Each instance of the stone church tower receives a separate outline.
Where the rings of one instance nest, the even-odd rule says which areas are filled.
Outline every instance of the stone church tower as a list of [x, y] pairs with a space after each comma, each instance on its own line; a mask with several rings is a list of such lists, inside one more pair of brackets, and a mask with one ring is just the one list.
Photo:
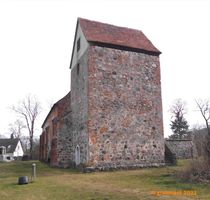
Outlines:
[[79, 18], [77, 23], [72, 56], [70, 65], [71, 71], [71, 97], [70, 108], [71, 106], [70, 126], [68, 131], [70, 144], [67, 146], [71, 146], [70, 160], [77, 165], [81, 163], [97, 169], [152, 166], [158, 166], [164, 164], [164, 142], [161, 93], [160, 70], [159, 58], [160, 52], [147, 38], [141, 31], [120, 27]]
[[164, 143], [162, 109], [161, 90], [159, 57], [160, 53], [141, 31], [111, 25], [79, 18], [77, 22], [72, 54], [70, 66], [71, 70], [71, 91], [67, 95], [57, 102], [56, 102], [46, 118], [42, 126], [43, 132], [40, 138], [40, 160], [47, 161], [53, 166], [65, 167], [74, 166], [83, 166], [98, 170], [113, 168], [130, 168], [150, 166], [160, 166], [164, 165]]

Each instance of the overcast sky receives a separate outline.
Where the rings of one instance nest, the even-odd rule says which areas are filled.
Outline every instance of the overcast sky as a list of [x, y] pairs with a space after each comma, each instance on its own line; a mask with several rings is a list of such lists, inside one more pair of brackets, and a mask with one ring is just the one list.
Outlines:
[[[171, 133], [169, 128], [170, 118], [169, 109], [175, 99], [180, 98], [187, 102], [188, 112], [186, 118], [192, 127], [196, 124], [204, 124], [199, 112], [196, 112], [195, 98], [210, 98], [209, 79], [210, 73], [210, 30], [209, 26], [210, 22], [210, 1], [206, 0], [167, 0], [163, 1], [157, 0], [71, 0], [13, 0], [0, 0], [0, 90], [1, 94], [0, 103], [0, 134], [5, 134], [8, 130], [8, 124], [13, 122], [16, 118], [9, 108], [11, 105], [15, 105], [28, 94], [36, 95], [40, 102], [42, 103], [43, 111], [39, 118], [38, 125], [40, 127], [52, 104], [67, 94], [70, 89], [70, 72], [69, 67], [77, 17], [81, 17], [120, 26], [138, 29], [143, 31], [144, 33], [161, 52], [160, 58], [162, 81], [162, 91], [165, 137]], [[36, 133], [37, 137], [41, 131], [39, 128]]]

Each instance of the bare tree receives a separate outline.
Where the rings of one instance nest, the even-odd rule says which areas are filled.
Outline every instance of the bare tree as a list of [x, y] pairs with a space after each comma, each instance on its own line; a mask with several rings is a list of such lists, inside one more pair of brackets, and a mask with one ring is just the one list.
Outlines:
[[30, 152], [30, 156], [32, 159], [33, 147], [33, 140], [34, 136], [35, 124], [37, 117], [40, 113], [41, 112], [41, 108], [40, 104], [36, 98], [31, 96], [32, 95], [28, 95], [27, 97], [20, 102], [17, 106], [13, 106], [12, 109], [15, 112], [21, 117], [24, 119], [25, 123], [26, 126], [28, 131], [29, 137]]
[[9, 124], [9, 130], [11, 135], [15, 138], [20, 138], [22, 134], [22, 130], [26, 128], [26, 127], [23, 122], [19, 119], [14, 122], [15, 123]]
[[178, 113], [180, 116], [186, 114], [186, 102], [184, 102], [184, 101], [180, 99], [176, 99], [170, 109], [170, 112], [175, 115]]
[[199, 110], [205, 122], [206, 127], [207, 131], [207, 134], [205, 144], [207, 156], [209, 164], [210, 164], [210, 128], [209, 124], [210, 118], [210, 100], [206, 99], [207, 100], [203, 100], [199, 99], [200, 100], [195, 100], [198, 108], [199, 108]]
[[24, 154], [28, 155], [28, 153], [30, 153], [29, 137], [25, 136], [22, 136], [21, 139], [22, 147], [23, 145]]
[[210, 117], [210, 100], [204, 100], [198, 99], [200, 100], [195, 100], [198, 108], [199, 108], [199, 110], [202, 116], [205, 121], [206, 126], [209, 139], [210, 137], [210, 129], [209, 125]]

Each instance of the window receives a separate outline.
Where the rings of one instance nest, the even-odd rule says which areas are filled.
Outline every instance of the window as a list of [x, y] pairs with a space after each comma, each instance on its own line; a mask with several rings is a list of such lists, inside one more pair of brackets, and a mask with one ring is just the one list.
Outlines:
[[77, 75], [79, 75], [80, 69], [80, 65], [78, 63], [77, 65]]
[[46, 127], [45, 132], [45, 144], [47, 145], [49, 138], [49, 127]]
[[52, 125], [53, 131], [52, 129], [53, 136], [57, 135], [57, 118], [54, 118], [52, 121], [53, 127]]
[[77, 43], [77, 53], [80, 49], [80, 38], [78, 38]]

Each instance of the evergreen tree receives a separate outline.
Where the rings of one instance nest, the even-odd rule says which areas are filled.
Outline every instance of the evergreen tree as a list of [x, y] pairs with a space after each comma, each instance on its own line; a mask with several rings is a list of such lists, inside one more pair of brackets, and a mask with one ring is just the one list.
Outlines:
[[175, 119], [172, 121], [171, 122], [170, 127], [171, 125], [171, 129], [173, 132], [174, 134], [169, 138], [175, 138], [180, 139], [184, 138], [187, 134], [188, 129], [189, 127], [188, 123], [184, 117], [182, 116], [184, 115], [179, 116], [178, 112], [175, 116]]
[[170, 138], [177, 139], [183, 139], [187, 134], [188, 129], [189, 127], [188, 123], [184, 117], [185, 111], [185, 103], [179, 99], [177, 99], [175, 104], [171, 107], [171, 112], [173, 116], [173, 120], [171, 122], [170, 126], [173, 133], [170, 137]]

